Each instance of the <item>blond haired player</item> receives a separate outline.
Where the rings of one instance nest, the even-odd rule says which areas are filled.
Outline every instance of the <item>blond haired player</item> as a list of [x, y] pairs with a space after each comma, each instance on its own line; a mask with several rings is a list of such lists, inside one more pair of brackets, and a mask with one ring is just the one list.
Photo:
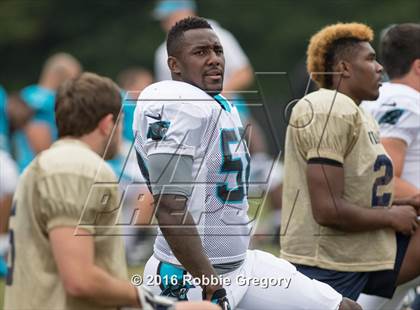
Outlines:
[[[119, 198], [115, 175], [102, 158], [111, 158], [118, 150], [121, 127], [117, 121], [121, 106], [120, 90], [111, 80], [91, 73], [85, 73], [76, 79], [67, 82], [60, 87], [57, 95], [55, 112], [60, 139], [47, 150], [38, 155], [23, 173], [15, 196], [10, 229], [11, 249], [5, 296], [5, 309], [115, 309], [121, 306], [140, 306], [144, 309], [175, 309], [172, 300], [155, 296], [141, 287], [134, 287], [128, 280], [123, 245], [114, 224], [116, 220]], [[82, 212], [94, 219], [93, 225], [77, 229]], [[189, 305], [178, 305], [176, 309], [210, 309], [211, 304]]]
[[[362, 292], [388, 297], [392, 296], [396, 285], [416, 276], [410, 272], [410, 265], [420, 262], [420, 252], [414, 242], [409, 243], [408, 235], [419, 234], [416, 209], [410, 205], [393, 206], [393, 164], [379, 140], [379, 129], [375, 120], [358, 106], [362, 100], [375, 100], [378, 96], [383, 67], [376, 61], [375, 52], [370, 44], [373, 38], [373, 31], [364, 24], [350, 23], [332, 25], [324, 28], [312, 37], [307, 52], [308, 70], [321, 89], [305, 96], [294, 106], [286, 136], [285, 165], [285, 178], [283, 204], [282, 243], [281, 256], [295, 264], [298, 270], [310, 277], [329, 284], [345, 296], [355, 300]], [[407, 200], [404, 202], [415, 205], [414, 201]]]

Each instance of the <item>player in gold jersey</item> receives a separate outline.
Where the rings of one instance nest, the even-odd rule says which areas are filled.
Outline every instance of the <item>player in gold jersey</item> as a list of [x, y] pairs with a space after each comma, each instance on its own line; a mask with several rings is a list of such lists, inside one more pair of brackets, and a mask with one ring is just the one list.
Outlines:
[[[108, 159], [117, 153], [122, 126], [117, 122], [121, 107], [120, 89], [109, 79], [90, 73], [85, 73], [76, 79], [64, 83], [58, 91], [56, 102], [55, 113], [60, 139], [47, 150], [38, 155], [23, 173], [15, 195], [10, 228], [11, 249], [5, 295], [5, 309], [115, 309], [122, 306], [140, 307], [144, 309], [196, 309], [218, 309], [209, 303], [175, 304], [169, 299], [153, 295], [146, 289], [132, 285], [128, 280], [123, 244], [115, 225], [118, 212], [119, 196], [115, 175], [102, 158]], [[92, 226], [78, 226], [83, 212], [89, 215], [96, 215]]]
[[282, 219], [281, 256], [295, 264], [298, 270], [310, 277], [327, 283], [345, 296], [355, 300], [362, 291], [369, 294], [391, 297], [397, 285], [415, 277], [418, 271], [412, 268], [420, 259], [420, 245], [409, 241], [409, 235], [419, 234], [416, 209], [420, 206], [413, 200], [393, 201], [393, 169], [391, 161], [379, 140], [379, 131], [376, 121], [359, 107], [362, 100], [373, 100], [378, 98], [382, 72], [382, 67], [376, 60], [374, 51], [370, 44], [373, 38], [373, 32], [367, 25], [352, 23], [334, 25], [326, 27], [313, 36], [309, 45], [307, 55], [308, 70], [321, 89], [302, 98], [293, 109], [286, 135], [285, 164], [285, 175]]

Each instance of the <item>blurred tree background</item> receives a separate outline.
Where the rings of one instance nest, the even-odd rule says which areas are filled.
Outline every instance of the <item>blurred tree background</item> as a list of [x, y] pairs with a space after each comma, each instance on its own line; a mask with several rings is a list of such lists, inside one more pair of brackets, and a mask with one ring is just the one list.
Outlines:
[[[74, 0], [70, 1], [58, 0], [1, 0], [0, 5], [0, 83], [10, 92], [37, 81], [43, 63], [48, 56], [59, 51], [66, 51], [77, 57], [83, 65], [84, 69], [115, 78], [119, 71], [129, 66], [142, 66], [152, 70], [154, 51], [164, 39], [164, 34], [159, 25], [150, 15], [156, 1], [136, 0]], [[271, 115], [279, 115], [290, 100], [300, 97], [307, 81], [303, 74], [305, 53], [308, 40], [312, 34], [327, 24], [354, 21], [362, 22], [372, 26], [378, 36], [379, 31], [390, 24], [406, 22], [419, 22], [420, 0], [384, 0], [380, 1], [354, 0], [295, 1], [287, 0], [197, 0], [198, 15], [216, 20], [235, 35], [247, 54], [256, 72], [287, 72], [288, 76], [264, 75], [258, 77], [259, 83], [252, 88], [263, 90], [265, 100]], [[275, 116], [274, 128], [282, 133], [285, 123]], [[265, 125], [264, 116], [257, 115], [258, 119]], [[373, 47], [377, 46], [376, 39]]]

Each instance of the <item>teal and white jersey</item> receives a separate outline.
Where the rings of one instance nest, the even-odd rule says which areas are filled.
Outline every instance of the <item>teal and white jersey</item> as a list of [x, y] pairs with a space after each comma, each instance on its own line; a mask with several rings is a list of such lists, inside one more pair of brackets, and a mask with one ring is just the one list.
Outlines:
[[420, 92], [406, 85], [395, 83], [384, 83], [380, 90], [380, 97], [375, 101], [366, 101], [362, 103], [362, 107], [374, 116], [378, 123], [380, 128], [380, 138], [391, 138], [403, 140], [407, 145], [405, 160], [401, 178], [420, 189]]
[[[135, 138], [135, 146], [142, 175], [148, 180], [148, 157], [154, 154], [171, 154], [192, 156], [193, 160], [193, 172], [191, 178], [192, 193], [188, 200], [187, 207], [195, 221], [206, 253], [213, 265], [238, 261], [245, 259], [250, 237], [251, 227], [247, 213], [248, 207], [247, 197], [249, 173], [249, 152], [243, 136], [243, 129], [237, 109], [221, 95], [212, 97], [200, 89], [187, 83], [175, 81], [163, 81], [151, 85], [144, 90], [139, 97], [134, 116], [133, 127]], [[160, 260], [180, 265], [159, 230], [154, 249], [155, 256]]]

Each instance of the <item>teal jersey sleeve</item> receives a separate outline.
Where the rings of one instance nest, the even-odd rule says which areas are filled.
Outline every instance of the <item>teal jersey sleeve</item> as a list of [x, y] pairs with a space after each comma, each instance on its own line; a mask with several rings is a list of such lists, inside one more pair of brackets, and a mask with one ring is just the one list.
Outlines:
[[[34, 111], [34, 115], [30, 121], [31, 122], [47, 124], [50, 130], [51, 136], [53, 141], [57, 139], [57, 130], [55, 122], [54, 108], [55, 104], [55, 97], [56, 95], [54, 91], [47, 89], [38, 85], [31, 85], [24, 88], [20, 91], [20, 95], [24, 102]], [[12, 141], [16, 150], [16, 160], [20, 170], [21, 171], [28, 165], [35, 155], [24, 132], [20, 130], [13, 134]]]

